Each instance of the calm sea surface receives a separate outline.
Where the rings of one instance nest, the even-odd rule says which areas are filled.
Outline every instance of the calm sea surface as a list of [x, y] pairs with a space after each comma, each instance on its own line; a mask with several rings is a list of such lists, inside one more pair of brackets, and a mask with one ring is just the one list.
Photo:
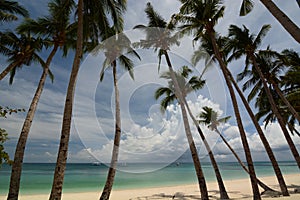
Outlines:
[[[166, 186], [171, 186], [183, 184], [191, 184], [196, 182], [194, 167], [192, 163], [174, 163], [162, 168], [163, 165], [157, 164], [128, 164], [122, 163], [117, 172], [114, 187], [114, 189], [127, 189]], [[86, 164], [68, 164], [65, 176], [64, 188], [64, 192], [74, 192], [101, 191], [105, 181], [108, 167], [104, 165], [97, 166], [85, 163]], [[27, 194], [50, 193], [55, 164], [51, 163], [25, 163], [23, 166], [23, 171], [21, 181], [21, 194]], [[224, 180], [230, 180], [234, 179], [247, 178], [248, 176], [237, 163], [228, 163], [218, 163]], [[7, 165], [3, 165], [0, 169], [0, 195], [4, 195], [8, 193], [9, 181], [11, 171], [11, 167]], [[269, 162], [256, 162], [255, 165], [257, 176], [270, 176], [274, 175], [272, 167]], [[283, 174], [299, 173], [299, 170], [295, 162], [279, 162], [279, 164]], [[202, 167], [207, 181], [215, 181], [213, 169], [209, 163], [202, 163]]]

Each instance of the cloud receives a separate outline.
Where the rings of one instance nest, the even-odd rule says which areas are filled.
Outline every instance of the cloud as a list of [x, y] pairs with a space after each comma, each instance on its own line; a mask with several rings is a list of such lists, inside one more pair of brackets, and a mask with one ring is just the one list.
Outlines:
[[[134, 82], [120, 72], [120, 96], [131, 101], [130, 113], [126, 111], [127, 102], [122, 102], [122, 123], [124, 131], [122, 138], [120, 160], [124, 161], [128, 160], [136, 162], [143, 160], [150, 161], [165, 161], [165, 159], [174, 160], [181, 156], [184, 152], [189, 151], [181, 122], [180, 111], [176, 105], [168, 107], [168, 115], [162, 116], [157, 106], [152, 99], [152, 91], [136, 93], [137, 97], [143, 93], [143, 97], [129, 99], [137, 88], [144, 82], [149, 83], [149, 77], [157, 77], [157, 55], [150, 50], [140, 50], [142, 62], [136, 62], [136, 78]], [[89, 74], [80, 72], [75, 96], [74, 117], [70, 146], [69, 162], [90, 162], [95, 154], [99, 160], [109, 161], [111, 152], [114, 133], [113, 108], [111, 104], [113, 97], [111, 74], [107, 72], [104, 82], [99, 83], [99, 72], [102, 64], [101, 60], [86, 59], [80, 70], [89, 69]], [[73, 55], [64, 60], [58, 55], [54, 58], [52, 70], [56, 78], [53, 84], [48, 80], [40, 101], [30, 134], [25, 156], [27, 162], [55, 162], [60, 135], [65, 95]], [[271, 15], [264, 6], [257, 2], [252, 13], [244, 17], [238, 17], [238, 11], [241, 1], [224, 1], [226, 6], [225, 17], [219, 21], [216, 29], [223, 35], [227, 35], [227, 29], [230, 24], [246, 25], [253, 33], [257, 33], [263, 24], [270, 23], [272, 28], [263, 42], [263, 48], [272, 43], [272, 48], [279, 50], [290, 47], [300, 52], [300, 47]], [[8, 106], [27, 109], [35, 90], [41, 71], [39, 66], [33, 66], [29, 68], [25, 67], [18, 71], [14, 84], [8, 87], [6, 79], [0, 82], [0, 104]], [[219, 111], [224, 116], [233, 115], [232, 108], [225, 84], [217, 66], [204, 75], [207, 80], [207, 88], [199, 93], [190, 97], [190, 105], [195, 115], [201, 111], [201, 106], [208, 105]], [[293, 159], [277, 123], [269, 125], [265, 133], [279, 160]], [[11, 139], [6, 143], [6, 147], [12, 157], [17, 140], [25, 117], [25, 112], [0, 120], [0, 126], [7, 130]], [[125, 30], [131, 30], [136, 24], [148, 24], [144, 11], [147, 1], [128, 1], [128, 11], [125, 17]], [[178, 68], [183, 64], [189, 63], [190, 58], [194, 50], [190, 38], [186, 36], [181, 43], [183, 45], [172, 49], [171, 56], [174, 68]], [[260, 141], [249, 120], [241, 108], [241, 112], [249, 140], [249, 144], [256, 160], [265, 160], [266, 156]], [[203, 131], [206, 135], [218, 159], [222, 161], [234, 160], [230, 153], [215, 133], [202, 126]], [[243, 151], [238, 130], [233, 116], [231, 121], [223, 126], [223, 131], [229, 142], [243, 158]], [[178, 12], [180, 1], [169, 0], [162, 3], [155, 0], [151, 0], [154, 7], [167, 21], [173, 13]], [[293, 21], [299, 25], [299, 8], [283, 1], [275, 1], [281, 9], [290, 16]], [[36, 1], [19, 1], [33, 12], [34, 16], [47, 12], [47, 4]], [[206, 156], [206, 151], [202, 144], [194, 126], [191, 124], [193, 135], [202, 158]], [[234, 77], [243, 67], [243, 60], [230, 64]], [[130, 36], [134, 41], [140, 39], [141, 33], [132, 31]], [[299, 150], [299, 137], [292, 137], [295, 143]], [[200, 62], [196, 69], [200, 74], [203, 66]], [[158, 82], [154, 79], [153, 84], [165, 85], [165, 82]], [[0, 70], [6, 67], [5, 63], [1, 60]], [[144, 72], [146, 67], [150, 70]], [[139, 71], [139, 67], [144, 70]]]

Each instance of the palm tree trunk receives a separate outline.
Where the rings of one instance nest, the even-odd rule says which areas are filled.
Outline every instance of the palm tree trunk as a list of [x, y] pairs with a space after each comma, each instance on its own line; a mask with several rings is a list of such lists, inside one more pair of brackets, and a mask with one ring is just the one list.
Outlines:
[[227, 73], [231, 81], [239, 95], [251, 119], [255, 127], [268, 155], [273, 167], [275, 173], [282, 192], [283, 196], [289, 196], [289, 193], [284, 179], [280, 169], [278, 163], [272, 150], [269, 143], [262, 130], [252, 110], [243, 93], [240, 89], [233, 77], [230, 71], [227, 68]]
[[1, 80], [14, 68], [19, 64], [22, 62], [17, 61], [12, 63], [3, 70], [0, 75], [0, 80]]
[[121, 135], [121, 126], [120, 107], [120, 103], [119, 98], [120, 100], [117, 79], [116, 61], [115, 60], [112, 64], [113, 70], [113, 75], [115, 94], [115, 115], [116, 119], [115, 126], [115, 135], [111, 161], [105, 186], [101, 195], [100, 200], [108, 200], [111, 192], [114, 180], [118, 160], [119, 150]]
[[184, 99], [184, 103], [187, 108], [189, 114], [197, 128], [199, 134], [202, 140], [203, 141], [210, 158], [212, 165], [214, 169], [218, 184], [220, 193], [220, 199], [230, 199], [227, 193], [222, 177], [218, 166], [211, 149], [200, 127], [198, 122], [195, 118], [190, 109], [186, 101], [186, 99]]
[[40, 97], [42, 93], [47, 76], [49, 71], [49, 67], [52, 60], [57, 51], [58, 47], [59, 46], [54, 46], [53, 50], [52, 50], [47, 59], [45, 66], [43, 66], [43, 72], [40, 79], [39, 83], [34, 96], [31, 103], [24, 122], [23, 125], [16, 148], [14, 157], [14, 161], [12, 166], [12, 170], [11, 174], [9, 191], [7, 199], [10, 200], [17, 200], [18, 198], [19, 193], [22, 168], [24, 156], [26, 144], [32, 123], [38, 104]]
[[295, 40], [299, 43], [300, 43], [300, 30], [298, 26], [292, 21], [291, 20], [285, 13], [280, 10], [272, 0], [260, 0], [269, 11], [278, 21]]
[[289, 110], [292, 114], [298, 121], [299, 123], [300, 121], [300, 117], [298, 113], [286, 98], [283, 94], [279, 87], [278, 88], [278, 84], [273, 80], [270, 80], [272, 85], [274, 88], [276, 92], [284, 103], [288, 108]]
[[252, 158], [250, 148], [248, 143], [246, 134], [244, 130], [241, 118], [239, 111], [237, 100], [233, 89], [226, 71], [227, 66], [225, 64], [222, 59], [221, 53], [220, 53], [215, 39], [214, 32], [209, 32], [209, 35], [212, 42], [214, 52], [216, 57], [218, 61], [228, 88], [230, 93], [230, 95], [236, 118], [237, 123], [241, 137], [242, 142], [244, 149], [246, 159], [248, 164], [248, 168], [250, 173], [250, 177], [252, 188], [253, 194], [253, 198], [256, 200], [261, 200], [261, 197], [259, 192], [259, 188], [258, 188], [256, 175]]
[[198, 181], [198, 183], [201, 195], [201, 200], [209, 200], [208, 193], [205, 178], [202, 169], [200, 161], [196, 147], [192, 136], [188, 120], [188, 118], [184, 104], [183, 96], [182, 96], [179, 85], [176, 78], [175, 73], [173, 70], [171, 62], [169, 56], [167, 52], [165, 52], [165, 56], [173, 83], [174, 83], [175, 91], [174, 91], [176, 96], [179, 101], [183, 119], [185, 129], [186, 137], [187, 137], [191, 153], [195, 169]]
[[[226, 145], [230, 150], [237, 160], [241, 166], [244, 170], [245, 171], [249, 174], [250, 173], [248, 169], [244, 164], [237, 154], [227, 141], [224, 137], [220, 132], [218, 129], [214, 129], [221, 138]], [[262, 187], [265, 191], [276, 191], [272, 189], [265, 184], [257, 178], [258, 185]]]
[[250, 55], [250, 58], [263, 84], [263, 86], [269, 100], [271, 107], [271, 108], [277, 119], [285, 137], [289, 146], [296, 161], [299, 168], [300, 170], [300, 157], [296, 147], [293, 141], [290, 136], [283, 118], [280, 113], [275, 102], [273, 98], [270, 90], [265, 79], [263, 74], [258, 65], [256, 62], [255, 56], [253, 55], [254, 54]]
[[74, 95], [77, 77], [80, 65], [80, 61], [82, 56], [83, 40], [83, 0], [78, 0], [78, 5], [77, 12], [78, 16], [77, 39], [76, 50], [73, 64], [66, 96], [64, 112], [61, 135], [60, 143], [56, 165], [51, 193], [49, 199], [52, 200], [61, 200], [63, 182], [64, 180], [64, 175], [65, 171], [68, 152], [68, 148], [70, 133], [72, 114]]

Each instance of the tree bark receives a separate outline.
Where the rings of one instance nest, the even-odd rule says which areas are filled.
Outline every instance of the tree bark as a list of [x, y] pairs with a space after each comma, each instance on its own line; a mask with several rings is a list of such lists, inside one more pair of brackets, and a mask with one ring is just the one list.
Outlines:
[[269, 11], [278, 21], [293, 38], [299, 43], [300, 43], [300, 30], [299, 28], [286, 14], [280, 10], [272, 0], [260, 0]]
[[227, 68], [225, 64], [222, 59], [222, 57], [217, 46], [217, 45], [213, 31], [210, 31], [209, 34], [213, 47], [214, 52], [216, 57], [218, 61], [222, 72], [226, 83], [229, 90], [231, 99], [235, 114], [237, 123], [241, 137], [242, 142], [244, 149], [246, 159], [248, 164], [248, 168], [250, 173], [250, 178], [252, 187], [253, 195], [253, 199], [257, 200], [261, 200], [261, 197], [259, 192], [259, 188], [258, 188], [256, 175], [252, 158], [249, 145], [247, 139], [246, 133], [245, 133], [240, 115], [238, 105], [235, 94], [228, 76], [227, 73], [226, 68]]
[[64, 176], [66, 165], [68, 153], [68, 149], [69, 141], [73, 107], [74, 95], [76, 84], [77, 77], [80, 65], [80, 61], [82, 56], [83, 42], [83, 0], [78, 0], [78, 18], [77, 39], [76, 50], [73, 64], [66, 96], [62, 127], [60, 143], [56, 165], [51, 193], [49, 199], [52, 200], [59, 200], [61, 199]]
[[[227, 141], [224, 137], [217, 128], [216, 130], [215, 128], [215, 133], [216, 131], [219, 136], [220, 136], [223, 141], [233, 154], [234, 156], [237, 160], [241, 166], [244, 170], [246, 172], [250, 175], [249, 172], [248, 168], [247, 168], [237, 154]], [[266, 191], [276, 191], [272, 189], [265, 184], [257, 178], [257, 182], [259, 186], [263, 188]]]
[[198, 181], [198, 183], [201, 195], [201, 200], [209, 200], [208, 193], [205, 178], [202, 169], [199, 157], [198, 156], [197, 150], [192, 136], [188, 120], [188, 118], [184, 104], [183, 96], [182, 96], [179, 85], [176, 78], [175, 73], [173, 70], [171, 62], [167, 52], [164, 54], [167, 62], [168, 67], [170, 72], [171, 78], [174, 84], [175, 90], [175, 94], [180, 104], [185, 130], [186, 136], [188, 140], [189, 146], [191, 153], [196, 173]]
[[47, 76], [49, 71], [49, 67], [52, 60], [57, 51], [58, 47], [58, 46], [55, 45], [53, 49], [49, 55], [46, 62], [45, 66], [43, 66], [43, 72], [40, 79], [39, 83], [33, 98], [26, 116], [16, 148], [14, 157], [14, 161], [12, 166], [12, 170], [11, 174], [9, 191], [7, 199], [10, 200], [17, 200], [19, 195], [21, 175], [24, 156], [26, 144], [32, 123], [38, 104], [40, 97], [42, 93]]
[[227, 72], [230, 79], [235, 88], [239, 95], [251, 119], [254, 125], [263, 144], [269, 158], [271, 162], [275, 173], [282, 192], [283, 196], [289, 196], [289, 193], [284, 179], [280, 169], [278, 163], [272, 150], [269, 143], [262, 130], [255, 116], [246, 99], [243, 93], [240, 89], [228, 68], [227, 71]]
[[3, 70], [0, 75], [0, 80], [1, 80], [13, 69], [19, 64], [22, 63], [17, 61], [12, 63]]
[[107, 200], [109, 199], [113, 184], [115, 175], [116, 173], [116, 169], [118, 161], [119, 150], [121, 135], [121, 126], [120, 107], [120, 102], [119, 91], [118, 87], [117, 78], [116, 61], [115, 60], [112, 64], [113, 70], [113, 75], [115, 94], [115, 114], [116, 118], [115, 127], [115, 135], [111, 161], [106, 182], [102, 194], [100, 198], [100, 200]]
[[278, 121], [284, 135], [290, 148], [295, 159], [300, 170], [300, 157], [296, 147], [293, 141], [290, 136], [283, 118], [280, 113], [275, 102], [273, 98], [270, 90], [265, 79], [263, 74], [258, 65], [256, 62], [256, 60], [254, 54], [252, 54], [251, 53], [250, 58], [253, 63], [253, 67], [254, 66], [263, 84], [263, 86], [269, 100], [271, 107], [272, 110]]
[[198, 122], [195, 118], [190, 109], [185, 99], [184, 98], [184, 103], [187, 108], [188, 112], [194, 123], [202, 140], [203, 141], [210, 158], [212, 165], [214, 169], [215, 173], [219, 188], [220, 194], [220, 199], [230, 199], [227, 193], [222, 177], [217, 163], [215, 159], [211, 149], [200, 127]]

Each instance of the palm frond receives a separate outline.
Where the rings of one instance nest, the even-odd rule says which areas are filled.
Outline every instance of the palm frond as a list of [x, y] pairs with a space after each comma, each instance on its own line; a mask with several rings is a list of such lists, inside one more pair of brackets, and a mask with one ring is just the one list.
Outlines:
[[119, 60], [121, 65], [125, 67], [124, 68], [129, 72], [131, 78], [134, 80], [134, 76], [133, 69], [134, 65], [132, 61], [133, 60], [131, 60], [127, 57], [125, 55], [121, 55], [118, 59]]
[[103, 81], [104, 77], [104, 74], [106, 73], [104, 73], [106, 69], [110, 67], [112, 62], [108, 59], [106, 58], [103, 63], [102, 68], [100, 72], [100, 81]]
[[259, 32], [253, 43], [255, 47], [258, 47], [261, 43], [262, 40], [266, 35], [271, 28], [271, 25], [264, 25]]
[[254, 5], [253, 1], [249, 0], [242, 0], [242, 4], [240, 10], [240, 16], [244, 16], [251, 12], [254, 6]]

